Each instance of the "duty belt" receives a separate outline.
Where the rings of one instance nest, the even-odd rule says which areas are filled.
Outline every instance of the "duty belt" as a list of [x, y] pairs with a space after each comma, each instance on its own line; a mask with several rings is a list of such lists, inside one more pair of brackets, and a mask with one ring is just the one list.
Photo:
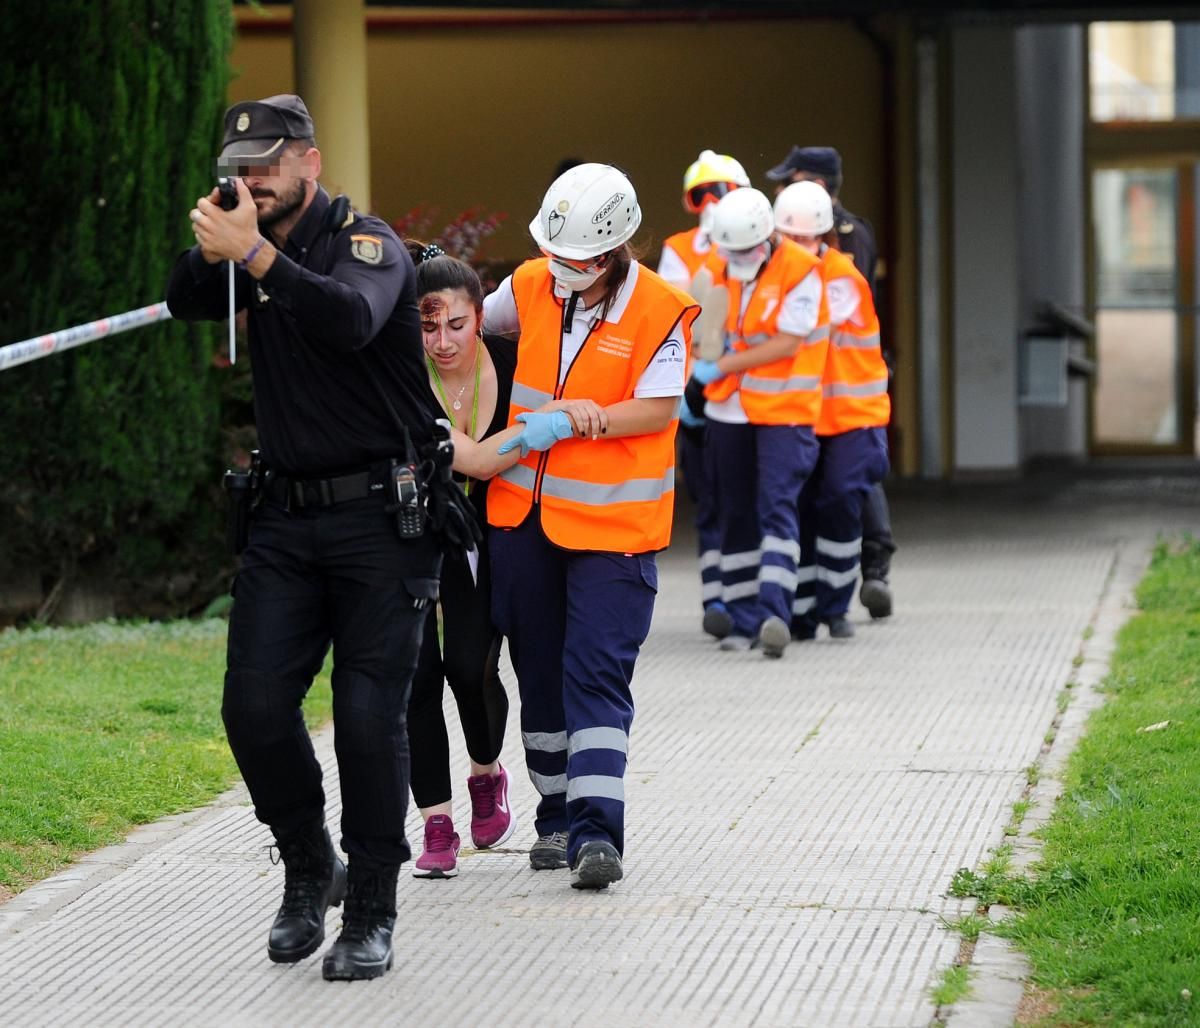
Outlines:
[[338, 477], [314, 479], [298, 479], [269, 473], [264, 488], [265, 496], [273, 502], [281, 503], [290, 510], [311, 507], [329, 507], [339, 503], [366, 498], [372, 495], [384, 496], [386, 487], [386, 472], [374, 468]]

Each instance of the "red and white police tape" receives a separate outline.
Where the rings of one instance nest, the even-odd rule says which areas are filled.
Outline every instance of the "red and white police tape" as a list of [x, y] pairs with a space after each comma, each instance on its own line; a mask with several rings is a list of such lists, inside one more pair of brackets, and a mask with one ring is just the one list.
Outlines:
[[95, 321], [0, 347], [0, 371], [47, 356], [58, 351], [73, 348], [103, 337], [172, 318], [165, 301]]

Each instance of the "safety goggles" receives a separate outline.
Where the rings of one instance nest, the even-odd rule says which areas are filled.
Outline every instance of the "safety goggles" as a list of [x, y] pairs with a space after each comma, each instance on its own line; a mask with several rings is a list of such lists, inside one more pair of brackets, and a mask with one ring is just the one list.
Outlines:
[[608, 254], [582, 259], [569, 259], [553, 253], [545, 248], [541, 248], [542, 254], [553, 262], [581, 273], [588, 273], [601, 269]]
[[735, 187], [729, 182], [714, 182], [701, 184], [690, 189], [686, 194], [689, 207], [693, 211], [698, 211], [708, 202], [716, 202], [729, 193]]

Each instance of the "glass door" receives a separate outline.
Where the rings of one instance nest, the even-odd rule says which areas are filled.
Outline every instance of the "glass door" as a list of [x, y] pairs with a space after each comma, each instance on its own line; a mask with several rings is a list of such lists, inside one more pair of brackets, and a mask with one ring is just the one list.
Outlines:
[[1092, 268], [1096, 367], [1091, 406], [1091, 450], [1096, 453], [1196, 453], [1195, 313], [1195, 204], [1196, 162], [1145, 162], [1138, 165], [1093, 166], [1091, 193], [1093, 257]]

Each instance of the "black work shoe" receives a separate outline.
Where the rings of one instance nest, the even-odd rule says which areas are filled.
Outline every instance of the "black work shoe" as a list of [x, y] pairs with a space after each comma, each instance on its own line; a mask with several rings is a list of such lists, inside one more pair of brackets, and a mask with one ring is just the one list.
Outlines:
[[536, 870], [551, 870], [567, 868], [567, 834], [563, 832], [553, 832], [539, 837], [530, 850], [529, 854], [531, 869]]
[[584, 843], [578, 853], [571, 871], [571, 887], [577, 889], [605, 889], [611, 884], [623, 878], [623, 867], [621, 858], [615, 847], [609, 841], [595, 840]]
[[867, 609], [873, 619], [881, 619], [890, 616], [893, 610], [893, 602], [891, 589], [886, 579], [878, 578], [864, 578], [860, 591], [860, 601]]
[[727, 609], [722, 604], [714, 604], [705, 609], [702, 622], [703, 631], [709, 635], [719, 640], [728, 636], [733, 630], [733, 620]]
[[815, 617], [806, 614], [801, 616], [793, 618], [790, 628], [791, 638], [795, 641], [810, 641], [816, 638], [819, 622]]
[[830, 619], [827, 622], [830, 637], [836, 639], [847, 639], [852, 638], [856, 635], [854, 624], [844, 617], [835, 617]]
[[285, 880], [283, 900], [269, 934], [268, 955], [273, 962], [288, 963], [300, 961], [314, 952], [324, 941], [325, 933], [324, 922], [327, 908], [341, 904], [346, 893], [347, 881], [346, 867], [334, 850], [327, 830], [321, 826], [281, 840], [276, 844], [285, 867]]
[[396, 914], [395, 898], [399, 866], [365, 865], [351, 857], [342, 932], [324, 957], [322, 971], [325, 980], [361, 980], [379, 977], [392, 968], [394, 960], [392, 940]]

